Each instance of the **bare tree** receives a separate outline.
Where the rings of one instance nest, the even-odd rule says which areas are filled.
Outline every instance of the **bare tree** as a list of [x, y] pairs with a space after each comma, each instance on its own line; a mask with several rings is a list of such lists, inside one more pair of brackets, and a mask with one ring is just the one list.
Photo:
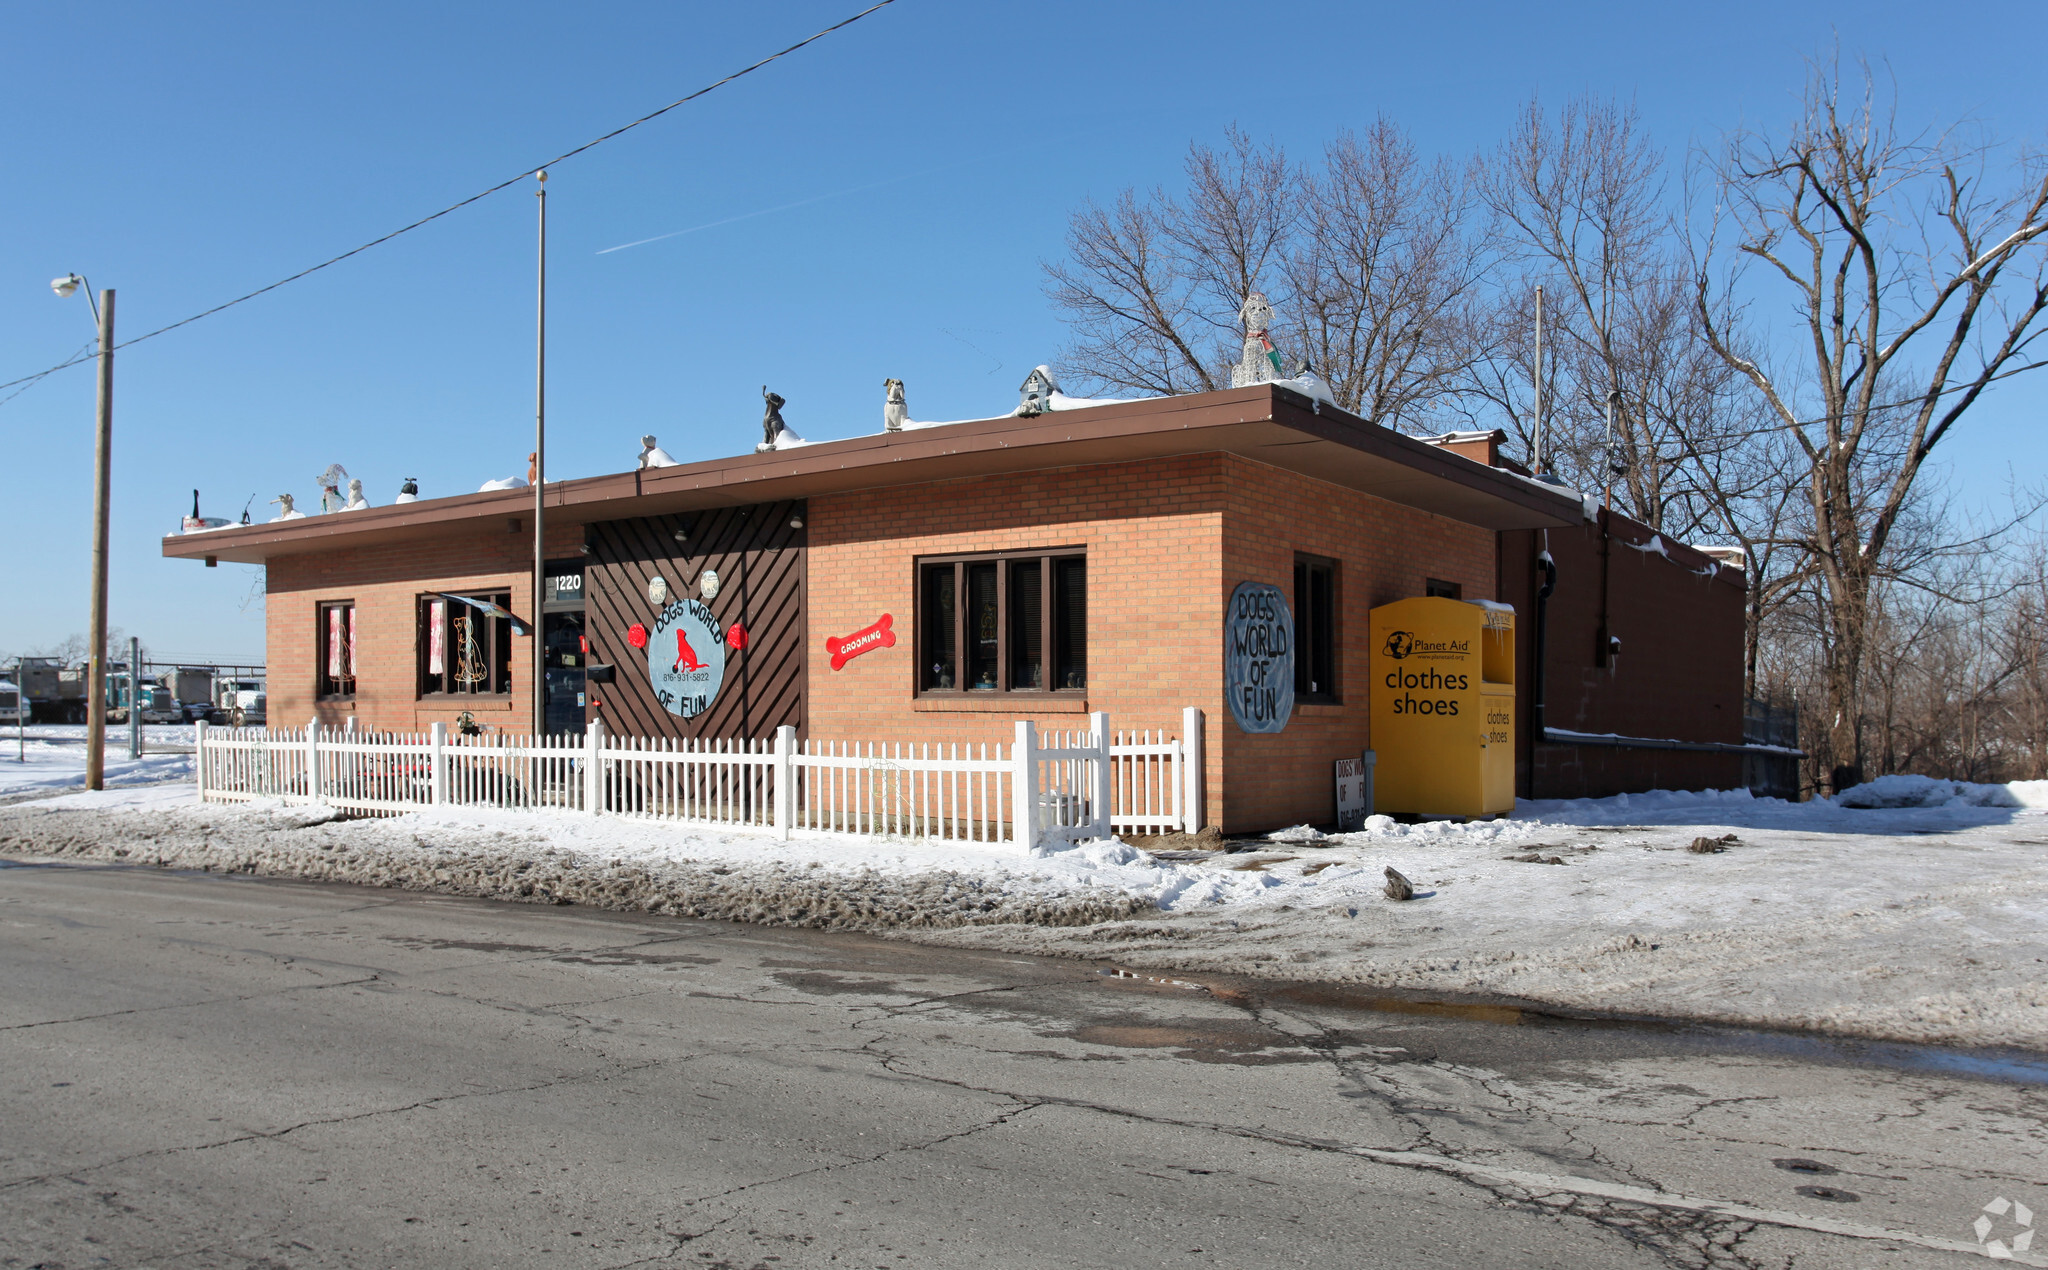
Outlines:
[[2010, 746], [2013, 775], [2027, 779], [2048, 779], [2048, 544], [2036, 538], [2017, 572], [2010, 602], [1999, 624], [2005, 662], [2012, 670], [2000, 708], [2000, 721]]
[[[2041, 246], [2048, 229], [2048, 169], [2031, 153], [2012, 162], [1999, 189], [1990, 171], [2001, 152], [1965, 142], [1954, 132], [1909, 137], [1900, 132], [1866, 67], [1861, 98], [1844, 101], [1839, 73], [1814, 69], [1798, 116], [1784, 138], [1753, 130], [1734, 134], [1714, 170], [1718, 221], [1700, 246], [1695, 281], [1699, 323], [1712, 351], [1753, 384], [1794, 446], [1806, 487], [1822, 631], [1830, 784], [1838, 789], [1861, 780], [1864, 752], [1862, 682], [1874, 587], [1928, 456], [1992, 383], [2023, 368], [2048, 296]], [[1801, 328], [1779, 357], [1768, 356], [1730, 325], [1730, 309], [1712, 302], [1717, 286], [1744, 285], [1743, 266], [1759, 265], [1764, 284], [1787, 289]], [[1732, 239], [1733, 262], [1726, 260], [1717, 238], [1724, 230]]]
[[1509, 325], [1492, 343], [1497, 357], [1481, 366], [1468, 388], [1503, 409], [1533, 445], [1534, 422], [1521, 406], [1533, 382], [1533, 287], [1546, 289], [1546, 467], [1585, 489], [1611, 490], [1635, 519], [1680, 536], [1720, 528], [1727, 494], [1701, 488], [1702, 466], [1744, 447], [1750, 434], [1730, 425], [1741, 413], [1736, 374], [1708, 350], [1697, 329], [1690, 274], [1667, 201], [1661, 152], [1644, 137], [1635, 108], [1595, 97], [1568, 100], [1554, 120], [1533, 100], [1522, 112], [1508, 138], [1477, 166], [1476, 190], [1496, 218], [1506, 261], [1527, 273], [1503, 299]]
[[1076, 341], [1059, 358], [1063, 369], [1101, 385], [1159, 394], [1207, 391], [1229, 386], [1225, 367], [1237, 357], [1236, 317], [1246, 295], [1267, 280], [1278, 283], [1287, 242], [1295, 230], [1294, 173], [1280, 149], [1260, 146], [1232, 127], [1223, 152], [1192, 145], [1186, 165], [1188, 195], [1180, 201], [1157, 189], [1145, 198], [1126, 188], [1108, 210], [1090, 201], [1071, 216], [1067, 237], [1069, 261], [1045, 263], [1048, 296], [1066, 315]]
[[1383, 117], [1361, 137], [1343, 134], [1326, 149], [1322, 172], [1302, 172], [1297, 183], [1303, 209], [1299, 242], [1288, 260], [1286, 275], [1294, 301], [1294, 322], [1305, 355], [1329, 381], [1340, 404], [1363, 418], [1396, 426], [1448, 393], [1471, 360], [1470, 312], [1487, 270], [1471, 227], [1472, 203], [1465, 175], [1445, 159], [1424, 166], [1408, 137]]
[[1045, 264], [1049, 297], [1065, 314], [1075, 341], [1062, 353], [1061, 367], [1084, 382], [1157, 394], [1225, 388], [1241, 345], [1238, 311], [1249, 291], [1265, 291], [1280, 320], [1273, 337], [1323, 374], [1341, 406], [1371, 421], [1392, 424], [1423, 409], [1449, 389], [1464, 365], [1470, 301], [1486, 272], [1470, 227], [1470, 198], [1463, 174], [1449, 163], [1424, 164], [1400, 129], [1382, 119], [1359, 138], [1346, 133], [1328, 147], [1318, 168], [1297, 170], [1277, 147], [1261, 146], [1233, 127], [1222, 150], [1196, 145], [1189, 152], [1185, 195], [1121, 193], [1110, 209], [1089, 203], [1070, 218], [1067, 260]]

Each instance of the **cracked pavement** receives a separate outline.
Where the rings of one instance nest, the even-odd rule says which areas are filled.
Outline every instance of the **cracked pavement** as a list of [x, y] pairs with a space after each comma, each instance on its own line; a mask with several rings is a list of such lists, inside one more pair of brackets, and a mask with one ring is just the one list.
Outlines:
[[2041, 1148], [2048, 1064], [2031, 1056], [1989, 1056], [1708, 1029], [1567, 1022], [1493, 1005], [1366, 1003], [1329, 989], [1203, 978], [1193, 987], [1086, 963], [908, 945], [868, 937], [127, 867], [36, 862], [0, 870], [0, 1267], [631, 1266], [1139, 1266], [1922, 1267], [1982, 1258], [1969, 1224], [1998, 1195], [2048, 1212]]

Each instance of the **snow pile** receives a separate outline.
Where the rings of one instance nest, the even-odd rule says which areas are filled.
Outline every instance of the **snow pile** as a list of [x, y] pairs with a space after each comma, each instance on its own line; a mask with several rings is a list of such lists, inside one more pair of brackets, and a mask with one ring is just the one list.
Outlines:
[[[1222, 851], [1147, 851], [1114, 839], [1018, 850], [1005, 844], [726, 831], [569, 814], [440, 809], [397, 817], [344, 821], [319, 808], [197, 806], [189, 788], [80, 795], [0, 810], [0, 852], [61, 854], [751, 921], [863, 930], [931, 943], [1092, 958], [1146, 970], [1218, 973], [1495, 996], [1565, 1007], [1829, 1030], [1888, 1039], [2048, 1048], [2048, 821], [2020, 803], [2048, 804], [2048, 785], [1963, 788], [1947, 782], [1872, 808], [1755, 798], [1742, 790], [1519, 804], [1513, 818], [1479, 822], [1370, 820], [1357, 832], [1328, 835], [1301, 825]], [[1381, 893], [1388, 866], [1414, 882], [1415, 898], [1395, 903]], [[2013, 802], [1984, 801], [1983, 788], [2004, 790]]]
[[[1835, 797], [1833, 801], [1840, 807], [1864, 809], [1963, 806], [2003, 808], [2015, 808], [2028, 805], [2004, 784], [1984, 784], [1914, 775], [1890, 774], [1854, 787]], [[2026, 782], [2030, 785], [2048, 784], [2044, 782]]]
[[[737, 853], [721, 835], [567, 816], [484, 812], [465, 817], [426, 815], [348, 821], [332, 808], [264, 802], [235, 806], [199, 804], [190, 786], [172, 798], [163, 789], [80, 794], [0, 810], [0, 855], [43, 855], [440, 892], [465, 896], [837, 930], [925, 929], [988, 922], [1046, 928], [1121, 919], [1151, 908], [1146, 901], [1072, 877], [1060, 884], [1014, 885], [971, 873], [892, 867], [885, 853], [820, 860], [811, 843], [785, 844], [779, 859], [764, 836]], [[109, 816], [110, 809], [147, 814]]]

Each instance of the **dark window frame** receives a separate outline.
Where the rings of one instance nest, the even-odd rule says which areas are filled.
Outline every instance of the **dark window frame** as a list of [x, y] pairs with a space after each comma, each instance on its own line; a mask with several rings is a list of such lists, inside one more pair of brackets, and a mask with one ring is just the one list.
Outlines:
[[1426, 597], [1462, 600], [1462, 583], [1434, 578], [1426, 578], [1424, 593]]
[[[348, 702], [354, 699], [357, 689], [358, 659], [349, 633], [356, 624], [357, 602], [350, 598], [317, 601], [315, 605], [316, 629], [315, 700], [325, 702]], [[346, 667], [345, 673], [337, 679], [330, 679], [328, 668], [329, 612], [340, 611], [346, 614], [342, 624]]]
[[[1298, 552], [1294, 556], [1295, 700], [1307, 704], [1342, 705], [1342, 581], [1341, 562], [1333, 558]], [[1320, 593], [1315, 579], [1319, 575], [1327, 579]]]
[[[512, 624], [448, 597], [459, 595], [494, 603], [509, 613], [512, 593], [508, 590], [485, 589], [460, 592], [418, 594], [415, 603], [415, 634], [416, 700], [431, 702], [503, 702], [511, 699]], [[485, 688], [449, 688], [459, 651], [457, 645], [458, 617], [466, 616], [481, 627], [473, 627], [486, 668]], [[444, 668], [437, 676], [428, 672], [431, 604], [437, 600], [445, 601]], [[439, 678], [441, 686], [430, 686], [429, 678]]]
[[[984, 699], [996, 697], [1077, 698], [1087, 692], [1087, 549], [1072, 546], [1013, 551], [949, 553], [915, 557], [912, 563], [913, 623], [913, 697], [950, 699]], [[945, 688], [927, 686], [927, 667], [933, 650], [929, 646], [925, 585], [928, 568], [953, 565], [953, 674], [956, 685], [968, 679], [968, 566], [993, 563], [996, 568], [995, 580], [997, 649], [995, 653], [996, 685], [986, 689], [960, 686]], [[1079, 655], [1081, 683], [1078, 687], [1015, 687], [1012, 683], [1014, 668], [1011, 602], [1011, 566], [1022, 562], [1039, 566], [1039, 665], [1041, 678], [1049, 682], [1057, 677], [1060, 642], [1056, 578], [1060, 562], [1079, 561], [1083, 570], [1081, 601], [1082, 621]]]

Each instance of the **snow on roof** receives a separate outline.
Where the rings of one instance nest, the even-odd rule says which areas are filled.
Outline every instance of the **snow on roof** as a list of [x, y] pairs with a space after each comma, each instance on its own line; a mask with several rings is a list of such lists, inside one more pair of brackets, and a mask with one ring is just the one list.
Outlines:
[[1437, 445], [1479, 442], [1498, 439], [1505, 439], [1505, 434], [1498, 430], [1485, 430], [1483, 431], [1454, 431], [1430, 437], [1417, 438], [1428, 444]]

